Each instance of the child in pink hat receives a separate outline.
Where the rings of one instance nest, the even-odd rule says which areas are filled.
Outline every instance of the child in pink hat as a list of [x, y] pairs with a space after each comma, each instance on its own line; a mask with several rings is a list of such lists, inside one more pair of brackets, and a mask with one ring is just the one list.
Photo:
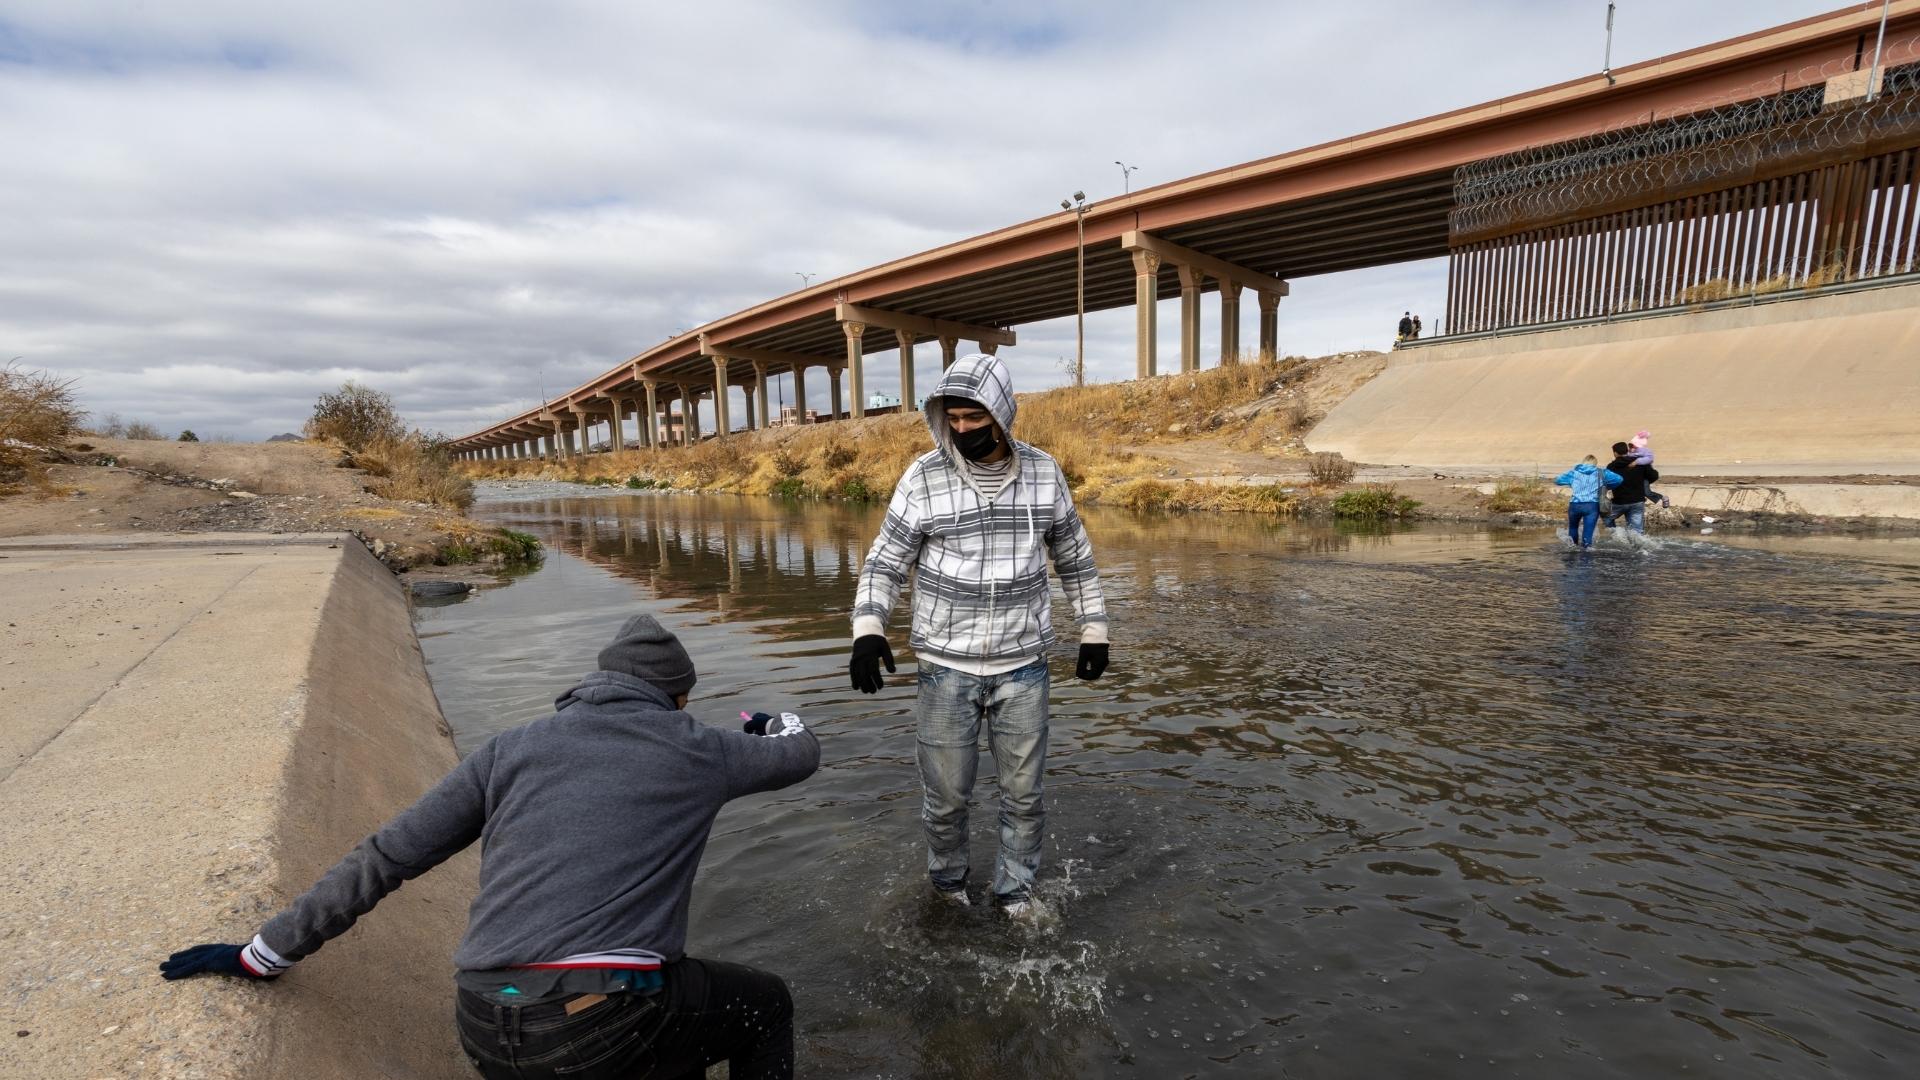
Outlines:
[[[1629, 456], [1633, 464], [1650, 467], [1654, 460], [1654, 453], [1650, 447], [1650, 432], [1644, 429], [1637, 432], [1628, 442], [1632, 450]], [[1645, 489], [1649, 500], [1657, 500], [1663, 508], [1670, 506], [1670, 501], [1667, 497], [1656, 492], [1649, 486]]]

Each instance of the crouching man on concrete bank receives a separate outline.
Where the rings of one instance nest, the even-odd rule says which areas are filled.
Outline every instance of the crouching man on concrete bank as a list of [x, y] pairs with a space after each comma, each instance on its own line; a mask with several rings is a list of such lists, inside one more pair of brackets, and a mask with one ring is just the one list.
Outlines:
[[683, 710], [697, 675], [681, 642], [647, 614], [631, 618], [599, 656], [599, 669], [557, 699], [555, 714], [495, 736], [418, 801], [366, 839], [246, 944], [204, 944], [174, 953], [160, 968], [167, 980], [209, 973], [273, 979], [347, 929], [390, 892], [480, 839], [482, 846], [479, 886], [465, 935], [455, 954], [458, 1033], [474, 1066], [486, 1078], [682, 1076], [727, 1059], [732, 1077], [785, 1078], [793, 1073], [792, 1002], [782, 978], [747, 967], [684, 955], [692, 883], [717, 813], [733, 797], [790, 786], [815, 772], [820, 758], [818, 741], [793, 714], [755, 714], [742, 733], [704, 726]]

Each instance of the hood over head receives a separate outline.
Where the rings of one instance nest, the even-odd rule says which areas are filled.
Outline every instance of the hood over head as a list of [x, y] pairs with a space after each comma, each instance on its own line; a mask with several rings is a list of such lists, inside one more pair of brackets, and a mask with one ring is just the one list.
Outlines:
[[673, 697], [651, 682], [617, 671], [597, 670], [582, 677], [577, 684], [557, 696], [554, 703], [556, 713], [576, 703], [600, 706], [623, 702], [639, 702], [662, 711], [675, 711], [677, 707]]
[[935, 444], [957, 463], [961, 457], [953, 446], [950, 429], [946, 419], [944, 399], [949, 396], [963, 398], [978, 402], [986, 408], [997, 424], [1003, 437], [1011, 441], [1011, 431], [1017, 409], [1009, 373], [1005, 363], [995, 356], [984, 354], [970, 354], [957, 360], [926, 399], [925, 414]]

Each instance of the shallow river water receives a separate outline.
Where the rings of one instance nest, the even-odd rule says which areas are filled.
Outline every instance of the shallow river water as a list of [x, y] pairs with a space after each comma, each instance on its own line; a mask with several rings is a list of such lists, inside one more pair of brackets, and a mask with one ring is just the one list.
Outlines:
[[[464, 752], [495, 731], [541, 716], [628, 614], [652, 610], [684, 637], [701, 671], [691, 711], [729, 726], [743, 709], [793, 709], [822, 734], [823, 768], [798, 787], [734, 803], [720, 816], [693, 901], [690, 952], [778, 970], [795, 994], [801, 1075], [811, 1077], [1869, 1077], [1914, 1075], [1920, 1043], [1920, 547], [1913, 541], [1716, 542], [1696, 537], [1575, 555], [1541, 531], [1427, 528], [1380, 537], [1238, 517], [1086, 514], [1113, 618], [1113, 668], [1096, 684], [1074, 682], [1070, 647], [1056, 650], [1044, 895], [1055, 918], [1036, 929], [931, 900], [924, 879], [903, 600], [892, 637], [902, 669], [872, 698], [847, 686], [848, 606], [880, 511], [757, 499], [492, 490], [476, 513], [541, 537], [550, 555], [522, 581], [418, 614], [433, 683]], [[984, 755], [971, 824], [976, 882], [989, 874], [995, 845], [992, 758]]]

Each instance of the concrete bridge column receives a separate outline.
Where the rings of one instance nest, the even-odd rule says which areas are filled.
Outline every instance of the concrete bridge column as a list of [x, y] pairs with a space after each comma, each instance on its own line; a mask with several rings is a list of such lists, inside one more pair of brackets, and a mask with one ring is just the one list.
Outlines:
[[1200, 294], [1206, 277], [1203, 270], [1179, 264], [1176, 268], [1181, 287], [1180, 324], [1181, 372], [1193, 372], [1200, 368], [1200, 337], [1201, 309]]
[[758, 427], [762, 429], [768, 427], [774, 418], [770, 418], [768, 411], [767, 378], [767, 364], [762, 361], [753, 361], [752, 368], [754, 373], [753, 394], [753, 414], [758, 417]]
[[681, 446], [693, 446], [698, 440], [700, 425], [698, 406], [698, 399], [694, 388], [686, 384], [680, 384], [682, 420]]
[[830, 419], [837, 422], [841, 417], [843, 409], [841, 375], [843, 370], [837, 366], [828, 366], [828, 371], [830, 383]]
[[1222, 365], [1238, 364], [1239, 352], [1240, 293], [1243, 286], [1230, 280], [1221, 280], [1219, 287], [1221, 317], [1220, 336]]
[[[851, 418], [860, 418], [864, 417], [863, 337], [867, 324], [857, 321], [842, 322], [847, 344], [847, 368], [850, 374], [851, 408]], [[838, 403], [839, 380], [836, 372], [834, 377], [835, 417], [837, 420], [841, 411]]]
[[1136, 378], [1149, 378], [1157, 373], [1157, 305], [1158, 273], [1161, 261], [1160, 256], [1150, 251], [1136, 250], [1131, 252], [1136, 274]]
[[942, 372], [950, 369], [956, 359], [958, 338], [953, 336], [940, 336], [939, 341], [942, 352]]
[[807, 401], [804, 373], [805, 367], [801, 365], [793, 365], [792, 369], [796, 414], [796, 423], [802, 424], [806, 423]]
[[591, 444], [590, 430], [591, 416], [585, 408], [580, 406], [572, 406], [571, 411], [574, 417], [578, 440], [577, 453], [583, 456], [589, 452]]
[[915, 395], [914, 376], [914, 335], [909, 331], [895, 330], [896, 337], [899, 347], [901, 412], [905, 413], [911, 410]]
[[617, 453], [625, 449], [625, 432], [626, 420], [629, 413], [625, 406], [625, 400], [615, 396], [609, 398], [612, 432], [611, 448]]
[[731, 431], [729, 388], [727, 373], [728, 361], [723, 357], [715, 357], [713, 361], [714, 371], [714, 413], [716, 436], [722, 438], [727, 437]]
[[643, 379], [645, 409], [644, 414], [645, 421], [641, 435], [641, 444], [645, 447], [652, 448], [659, 445], [659, 415], [657, 399], [657, 381], [653, 379]]
[[1261, 359], [1269, 361], [1277, 359], [1277, 313], [1280, 297], [1276, 294], [1262, 290], [1257, 295], [1260, 308], [1259, 339], [1259, 354]]

